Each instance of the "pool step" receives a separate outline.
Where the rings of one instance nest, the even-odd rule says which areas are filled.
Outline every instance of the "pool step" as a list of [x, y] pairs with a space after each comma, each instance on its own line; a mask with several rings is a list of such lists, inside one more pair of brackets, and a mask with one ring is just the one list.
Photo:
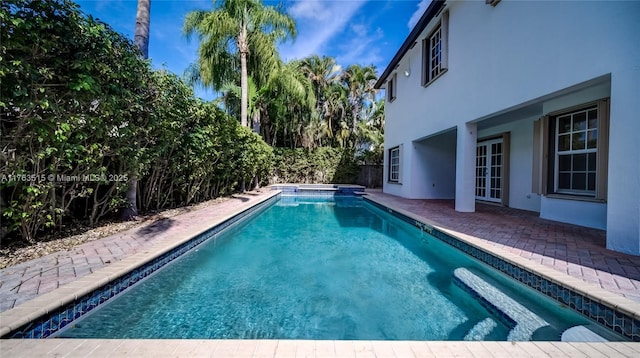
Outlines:
[[609, 342], [609, 340], [601, 336], [585, 326], [575, 326], [564, 331], [561, 336], [561, 341], [566, 342]]
[[465, 336], [463, 340], [468, 341], [481, 341], [485, 340], [488, 335], [497, 327], [497, 323], [491, 318], [486, 318], [480, 322], [475, 325]]
[[546, 321], [517, 302], [498, 289], [467, 269], [465, 268], [457, 268], [454, 272], [455, 282], [470, 292], [483, 303], [485, 307], [497, 312], [509, 325], [513, 327], [506, 340], [513, 341], [530, 341], [534, 332], [538, 329], [549, 325]]

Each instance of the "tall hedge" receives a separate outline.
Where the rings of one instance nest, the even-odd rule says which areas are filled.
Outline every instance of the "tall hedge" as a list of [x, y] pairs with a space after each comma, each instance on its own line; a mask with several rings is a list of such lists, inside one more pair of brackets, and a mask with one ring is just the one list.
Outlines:
[[4, 239], [22, 239], [32, 242], [40, 240], [48, 233], [65, 225], [81, 222], [93, 224], [118, 212], [124, 206], [127, 175], [133, 165], [139, 174], [139, 207], [143, 210], [160, 209], [202, 201], [239, 189], [239, 182], [269, 173], [273, 156], [271, 148], [259, 138], [215, 107], [195, 98], [193, 91], [176, 76], [163, 70], [153, 71], [147, 62], [140, 59], [137, 48], [130, 40], [112, 30], [109, 26], [81, 13], [76, 4], [66, 0], [3, 0], [0, 6], [0, 116], [0, 179], [1, 233]]
[[359, 167], [355, 158], [354, 150], [346, 148], [318, 147], [320, 148], [310, 149], [299, 148], [295, 149], [285, 148], [276, 148], [273, 175], [271, 179], [272, 183], [333, 183], [352, 184], [356, 182], [359, 171]]

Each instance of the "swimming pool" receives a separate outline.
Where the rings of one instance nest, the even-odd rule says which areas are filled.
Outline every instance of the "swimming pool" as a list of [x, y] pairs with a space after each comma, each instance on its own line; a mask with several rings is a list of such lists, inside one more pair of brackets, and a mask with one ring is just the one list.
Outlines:
[[[122, 338], [282, 338], [394, 340], [558, 340], [563, 331], [572, 326], [590, 324], [587, 319], [540, 294], [509, 279], [423, 231], [358, 198], [284, 197], [263, 212], [239, 226], [231, 228], [196, 249], [60, 332], [59, 337]], [[509, 312], [509, 307], [520, 304], [526, 311]], [[507, 302], [505, 297], [514, 298], [518, 303]], [[519, 322], [528, 317], [533, 324]]]

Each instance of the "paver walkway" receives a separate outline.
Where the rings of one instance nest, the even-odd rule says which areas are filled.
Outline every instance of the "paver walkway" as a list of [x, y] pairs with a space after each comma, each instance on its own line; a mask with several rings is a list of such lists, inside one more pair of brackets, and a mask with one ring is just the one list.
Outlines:
[[485, 204], [476, 204], [476, 213], [463, 213], [454, 211], [454, 200], [429, 200], [407, 199], [367, 189], [367, 193], [399, 208], [421, 216], [445, 228], [480, 238], [491, 244], [533, 261], [602, 287], [608, 291], [623, 295], [629, 299], [640, 302], [640, 257], [616, 252], [606, 249], [606, 235], [605, 231], [551, 221], [539, 218], [539, 213]]
[[258, 192], [250, 192], [243, 194], [238, 194], [220, 203], [201, 209], [168, 218], [161, 218], [151, 223], [94, 241], [85, 243], [67, 251], [62, 251], [0, 270], [0, 312], [4, 311], [75, 280], [117, 261], [151, 247], [155, 241], [162, 238], [181, 237], [194, 226], [201, 226], [207, 222], [226, 215], [236, 210], [250, 201], [257, 201], [264, 197], [273, 193], [268, 188]]

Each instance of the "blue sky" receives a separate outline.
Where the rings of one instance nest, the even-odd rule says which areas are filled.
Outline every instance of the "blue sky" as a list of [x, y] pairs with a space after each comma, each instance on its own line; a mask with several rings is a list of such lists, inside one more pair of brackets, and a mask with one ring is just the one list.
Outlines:
[[[375, 64], [379, 74], [383, 71], [431, 0], [308, 0], [304, 1], [283, 1], [288, 12], [297, 21], [298, 35], [296, 39], [279, 45], [281, 55], [285, 61], [305, 57], [313, 54], [333, 56], [343, 68], [354, 63], [364, 65]], [[194, 37], [188, 42], [182, 34], [182, 27], [186, 14], [193, 10], [212, 10], [212, 0], [151, 0], [151, 16], [149, 54], [154, 68], [164, 67], [180, 76], [197, 57], [198, 40]], [[76, 0], [84, 13], [89, 14], [109, 24], [117, 31], [132, 39], [134, 34], [137, 0]], [[212, 99], [216, 95], [211, 91], [196, 87], [196, 95], [206, 99]], [[265, 1], [269, 5], [274, 5], [279, 2]]]

